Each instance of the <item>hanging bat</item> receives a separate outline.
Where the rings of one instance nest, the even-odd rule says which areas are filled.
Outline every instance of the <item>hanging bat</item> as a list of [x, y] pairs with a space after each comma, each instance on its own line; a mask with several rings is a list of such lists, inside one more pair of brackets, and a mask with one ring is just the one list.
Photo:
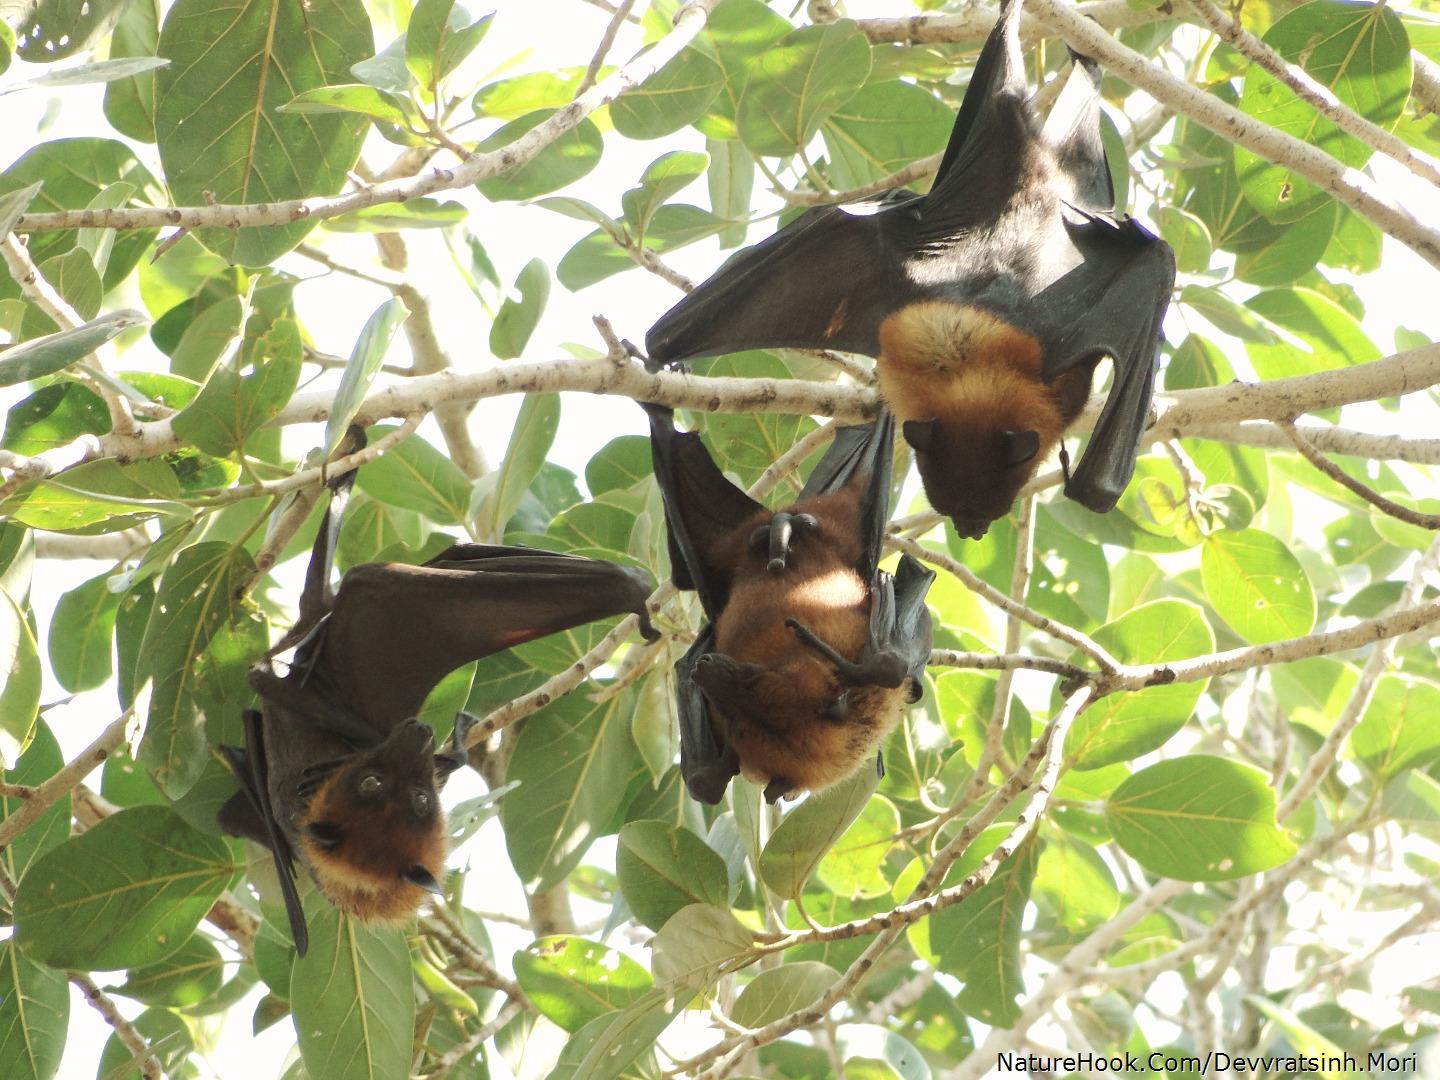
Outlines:
[[217, 814], [224, 832], [254, 840], [271, 849], [297, 951], [304, 956], [309, 938], [295, 885], [293, 863], [300, 860], [331, 903], [362, 919], [401, 920], [413, 913], [427, 893], [439, 893], [446, 848], [446, 828], [437, 793], [451, 773], [467, 760], [463, 737], [474, 719], [461, 712], [448, 746], [437, 754], [431, 729], [414, 718], [427, 695], [443, 676], [463, 664], [531, 640], [621, 612], [637, 613], [646, 638], [655, 638], [644, 605], [651, 588], [643, 573], [603, 561], [518, 547], [456, 544], [421, 566], [377, 562], [351, 568], [332, 596], [329, 581], [332, 552], [350, 474], [339, 481], [312, 553], [300, 605], [300, 643], [287, 673], [278, 675], [267, 658], [250, 671], [250, 682], [261, 698], [261, 710], [245, 712], [246, 748], [221, 747], [242, 785]]
[[873, 754], [883, 773], [878, 744], [898, 722], [905, 705], [918, 700], [931, 645], [931, 621], [924, 599], [934, 573], [905, 555], [895, 576], [878, 569], [888, 508], [893, 419], [887, 414], [872, 424], [840, 429], [792, 507], [770, 512], [724, 478], [696, 433], [676, 433], [670, 409], [645, 404], [650, 417], [653, 464], [664, 504], [674, 584], [697, 592], [708, 622], [676, 668], [682, 776], [694, 799], [715, 805], [737, 772], [764, 786], [767, 801], [845, 778]]
[[876, 356], [880, 390], [914, 452], [930, 504], [953, 520], [960, 535], [976, 538], [1009, 510], [1018, 492], [1081, 412], [1099, 358], [1113, 358], [1113, 385], [1084, 456], [1066, 480], [1065, 494], [1099, 513], [1112, 508], [1132, 475], [1140, 436], [1148, 422], [1163, 319], [1174, 281], [1174, 257], [1169, 246], [1131, 219], [1113, 217], [1114, 194], [1100, 135], [1097, 67], [1078, 56], [1043, 129], [1026, 100], [1018, 31], [1021, 0], [1005, 0], [1000, 20], [980, 54], [931, 190], [924, 197], [898, 188], [866, 205], [816, 207], [735, 257], [662, 317], [646, 335], [653, 366], [759, 347], [831, 348]]

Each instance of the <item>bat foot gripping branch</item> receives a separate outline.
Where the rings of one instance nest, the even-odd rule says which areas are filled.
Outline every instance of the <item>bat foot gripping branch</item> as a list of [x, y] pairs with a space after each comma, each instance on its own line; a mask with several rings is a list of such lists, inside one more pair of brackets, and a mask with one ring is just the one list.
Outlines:
[[818, 528], [817, 518], [807, 513], [793, 514], [782, 511], [774, 515], [770, 523], [756, 528], [749, 540], [751, 550], [758, 554], [768, 551], [767, 570], [773, 574], [782, 572], [786, 569], [794, 530], [811, 531]]

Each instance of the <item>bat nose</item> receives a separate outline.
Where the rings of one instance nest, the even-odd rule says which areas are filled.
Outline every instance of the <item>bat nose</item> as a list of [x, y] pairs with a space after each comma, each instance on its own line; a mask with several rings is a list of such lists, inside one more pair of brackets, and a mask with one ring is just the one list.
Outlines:
[[989, 529], [990, 521], [985, 519], [968, 517], [956, 517], [952, 520], [957, 533], [963, 538], [974, 540], [981, 540]]

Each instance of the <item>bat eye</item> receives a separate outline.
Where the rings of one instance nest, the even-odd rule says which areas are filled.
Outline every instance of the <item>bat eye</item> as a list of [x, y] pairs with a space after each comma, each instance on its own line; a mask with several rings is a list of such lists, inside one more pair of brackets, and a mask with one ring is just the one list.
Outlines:
[[849, 691], [842, 693], [826, 707], [823, 714], [826, 720], [836, 723], [844, 722], [848, 717], [850, 709], [850, 700]]
[[362, 777], [359, 783], [359, 790], [362, 795], [373, 796], [379, 794], [383, 789], [384, 785], [383, 780], [378, 774], [370, 773]]
[[413, 808], [417, 816], [424, 816], [428, 814], [431, 806], [431, 798], [429, 792], [422, 790], [418, 790], [413, 793], [412, 800]]
[[1007, 431], [1002, 434], [1004, 460], [1011, 466], [1017, 466], [1031, 461], [1039, 451], [1039, 436], [1037, 431], [1031, 430]]

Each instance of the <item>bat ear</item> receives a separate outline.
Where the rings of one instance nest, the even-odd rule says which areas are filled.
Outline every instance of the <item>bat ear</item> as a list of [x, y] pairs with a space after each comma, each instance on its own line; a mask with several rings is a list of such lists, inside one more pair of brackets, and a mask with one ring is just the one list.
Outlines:
[[443, 895], [443, 891], [440, 885], [428, 869], [421, 865], [414, 865], [407, 870], [403, 876], [405, 880], [434, 895]]
[[924, 421], [908, 420], [902, 423], [902, 434], [906, 443], [916, 450], [923, 452], [928, 452], [933, 448], [938, 422], [934, 419]]
[[1004, 460], [1011, 466], [1017, 466], [1031, 461], [1038, 453], [1040, 442], [1038, 431], [1033, 430], [1007, 431], [1003, 433], [1003, 446]]

